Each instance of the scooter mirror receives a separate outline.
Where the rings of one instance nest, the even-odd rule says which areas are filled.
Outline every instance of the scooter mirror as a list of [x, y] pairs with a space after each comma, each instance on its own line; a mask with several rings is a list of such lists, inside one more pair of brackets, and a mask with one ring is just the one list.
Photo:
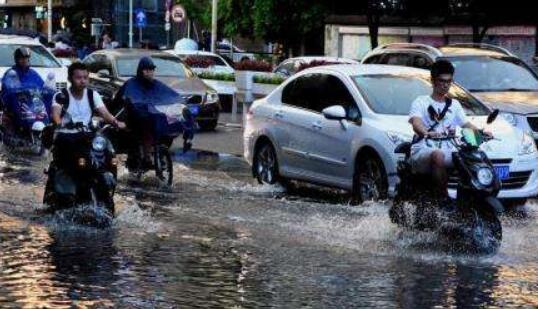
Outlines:
[[499, 113], [499, 110], [498, 109], [494, 109], [488, 116], [487, 120], [487, 124], [489, 124], [493, 123], [496, 119]]

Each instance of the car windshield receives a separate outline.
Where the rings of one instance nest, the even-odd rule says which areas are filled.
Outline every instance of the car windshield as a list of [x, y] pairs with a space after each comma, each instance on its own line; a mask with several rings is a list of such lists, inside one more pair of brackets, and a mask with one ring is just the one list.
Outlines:
[[[363, 75], [352, 77], [361, 92], [365, 97], [367, 102], [374, 112], [381, 114], [398, 115], [408, 115], [412, 104], [417, 97], [431, 95], [432, 91], [432, 86], [428, 76], [390, 75]], [[467, 115], [474, 116], [488, 115], [489, 111], [484, 105], [457, 85], [453, 85], [450, 90], [449, 96], [459, 101], [464, 109]]]
[[[155, 74], [156, 77], [177, 77], [181, 79], [184, 79], [193, 75], [183, 64], [180, 60], [174, 57], [151, 57], [156, 67]], [[119, 76], [124, 77], [131, 77], [136, 76], [137, 68], [141, 57], [121, 57], [116, 60], [116, 64]]]
[[35, 67], [48, 68], [58, 68], [62, 66], [44, 47], [37, 45], [6, 44], [0, 44], [0, 66], [5, 67], [10, 67], [14, 65], [14, 58], [13, 58], [15, 50], [20, 47], [28, 47], [31, 51], [31, 55], [30, 62], [31, 66]]
[[521, 60], [513, 57], [497, 57], [473, 56], [471, 57], [455, 57], [446, 59], [452, 62], [455, 68], [454, 80], [470, 91], [475, 92], [502, 91], [538, 91], [538, 79], [525, 65]]

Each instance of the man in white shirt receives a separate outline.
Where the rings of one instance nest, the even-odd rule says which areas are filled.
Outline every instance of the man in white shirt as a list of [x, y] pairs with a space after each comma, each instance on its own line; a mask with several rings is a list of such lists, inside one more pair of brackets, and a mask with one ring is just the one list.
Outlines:
[[474, 125], [469, 122], [461, 105], [457, 100], [449, 98], [448, 94], [453, 81], [454, 71], [453, 65], [449, 62], [445, 60], [439, 60], [432, 65], [431, 72], [431, 79], [433, 87], [433, 91], [431, 95], [418, 97], [413, 103], [409, 115], [409, 121], [412, 126], [415, 133], [415, 141], [411, 149], [411, 164], [412, 168], [416, 173], [425, 174], [431, 173], [441, 196], [448, 197], [447, 187], [448, 181], [447, 168], [452, 166], [452, 154], [455, 150], [452, 144], [448, 141], [429, 141], [428, 138], [434, 138], [439, 137], [444, 133], [454, 133], [457, 127], [478, 130]]
[[100, 96], [97, 92], [87, 88], [89, 80], [89, 73], [85, 64], [79, 62], [75, 62], [68, 68], [68, 79], [71, 84], [70, 89], [65, 89], [55, 95], [53, 100], [52, 111], [52, 120], [56, 125], [60, 125], [65, 114], [69, 114], [73, 123], [81, 123], [85, 125], [89, 125], [95, 112], [104, 119], [104, 121], [118, 128], [125, 129], [125, 124], [117, 120], [107, 109]]

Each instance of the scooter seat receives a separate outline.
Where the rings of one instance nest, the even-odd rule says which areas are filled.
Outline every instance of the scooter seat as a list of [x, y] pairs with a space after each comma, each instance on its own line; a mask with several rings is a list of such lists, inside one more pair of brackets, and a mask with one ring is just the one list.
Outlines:
[[409, 142], [403, 142], [396, 147], [394, 152], [397, 154], [401, 154], [408, 155], [410, 154], [412, 144]]

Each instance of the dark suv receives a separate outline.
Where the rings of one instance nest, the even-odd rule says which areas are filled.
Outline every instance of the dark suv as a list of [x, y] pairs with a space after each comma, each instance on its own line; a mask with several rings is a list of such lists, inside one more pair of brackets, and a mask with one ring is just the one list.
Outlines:
[[456, 69], [454, 78], [456, 82], [468, 90], [492, 108], [498, 108], [507, 121], [518, 128], [533, 135], [534, 139], [538, 142], [538, 76], [526, 63], [505, 49], [493, 45], [465, 43], [449, 45], [441, 48], [435, 48], [427, 45], [408, 43], [396, 43], [378, 47], [366, 55], [362, 60], [362, 64], [379, 64], [408, 66], [427, 69], [438, 59], [445, 59], [453, 63]]

